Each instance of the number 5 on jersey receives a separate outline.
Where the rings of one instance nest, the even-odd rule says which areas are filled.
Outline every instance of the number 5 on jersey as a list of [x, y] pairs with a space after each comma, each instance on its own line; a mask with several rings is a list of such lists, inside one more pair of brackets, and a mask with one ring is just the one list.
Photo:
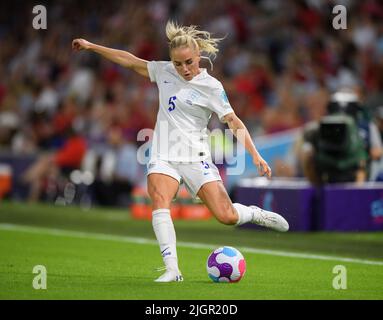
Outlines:
[[173, 96], [169, 98], [169, 102], [168, 105], [169, 103], [168, 111], [170, 111], [170, 112], [174, 110], [176, 106], [174, 102], [176, 100], [176, 96]]

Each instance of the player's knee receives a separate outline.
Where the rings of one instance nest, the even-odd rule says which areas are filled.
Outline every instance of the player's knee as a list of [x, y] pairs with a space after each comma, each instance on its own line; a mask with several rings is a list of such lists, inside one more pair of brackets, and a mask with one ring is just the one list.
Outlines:
[[168, 208], [170, 204], [171, 200], [170, 200], [162, 193], [156, 190], [151, 190], [153, 191], [149, 191], [149, 195], [154, 209], [161, 208]]

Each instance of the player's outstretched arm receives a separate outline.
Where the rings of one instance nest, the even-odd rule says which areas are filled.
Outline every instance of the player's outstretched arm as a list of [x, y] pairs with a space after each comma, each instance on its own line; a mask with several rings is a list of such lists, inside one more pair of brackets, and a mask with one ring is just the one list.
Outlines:
[[224, 117], [224, 120], [227, 124], [233, 133], [241, 143], [245, 146], [246, 150], [250, 153], [253, 159], [253, 162], [256, 166], [260, 175], [265, 175], [270, 178], [272, 173], [271, 169], [265, 160], [261, 156], [257, 150], [246, 127], [243, 122], [239, 119], [235, 113], [230, 113]]
[[84, 39], [76, 39], [72, 41], [72, 49], [77, 51], [82, 50], [88, 50], [92, 51], [101, 55], [107, 59], [120, 65], [124, 67], [129, 68], [144, 76], [149, 77], [147, 66], [148, 61], [141, 59], [126, 51], [114, 49], [95, 44], [88, 41]]

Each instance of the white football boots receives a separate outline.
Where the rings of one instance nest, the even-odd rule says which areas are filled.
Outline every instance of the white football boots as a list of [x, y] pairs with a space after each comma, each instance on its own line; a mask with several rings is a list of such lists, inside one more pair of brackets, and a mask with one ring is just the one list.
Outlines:
[[179, 282], [183, 281], [183, 278], [180, 272], [179, 271], [171, 270], [167, 270], [167, 271], [154, 281], [157, 282]]
[[253, 210], [252, 214], [253, 214], [252, 222], [258, 225], [272, 229], [276, 231], [283, 232], [285, 232], [289, 230], [289, 225], [287, 221], [280, 215], [276, 213], [262, 209], [256, 206], [248, 206]]

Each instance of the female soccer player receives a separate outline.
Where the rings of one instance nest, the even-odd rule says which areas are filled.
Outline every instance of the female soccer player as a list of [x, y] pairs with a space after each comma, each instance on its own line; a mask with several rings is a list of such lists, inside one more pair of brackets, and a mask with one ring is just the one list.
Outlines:
[[176, 234], [170, 214], [170, 207], [172, 200], [176, 195], [181, 182], [183, 182], [193, 197], [199, 197], [214, 215], [219, 222], [228, 225], [240, 225], [250, 222], [279, 231], [284, 232], [290, 228], [287, 222], [281, 215], [253, 206], [247, 206], [237, 203], [233, 204], [226, 191], [217, 168], [212, 162], [207, 140], [207, 126], [212, 112], [216, 113], [221, 121], [227, 124], [233, 133], [251, 155], [260, 174], [271, 178], [271, 169], [258, 152], [245, 125], [236, 115], [229, 102], [222, 85], [219, 81], [207, 73], [206, 69], [200, 67], [201, 53], [216, 55], [219, 39], [211, 38], [210, 33], [198, 30], [195, 26], [179, 26], [171, 21], [166, 24], [166, 34], [169, 41], [169, 52], [171, 61], [147, 61], [139, 58], [128, 52], [109, 48], [94, 44], [82, 39], [74, 39], [71, 46], [76, 50], [91, 50], [114, 62], [131, 69], [157, 83], [159, 91], [159, 109], [152, 144], [147, 176], [148, 192], [152, 202], [152, 224], [167, 271], [154, 281], [161, 282], [183, 281], [183, 278], [179, 269], [176, 248]]

